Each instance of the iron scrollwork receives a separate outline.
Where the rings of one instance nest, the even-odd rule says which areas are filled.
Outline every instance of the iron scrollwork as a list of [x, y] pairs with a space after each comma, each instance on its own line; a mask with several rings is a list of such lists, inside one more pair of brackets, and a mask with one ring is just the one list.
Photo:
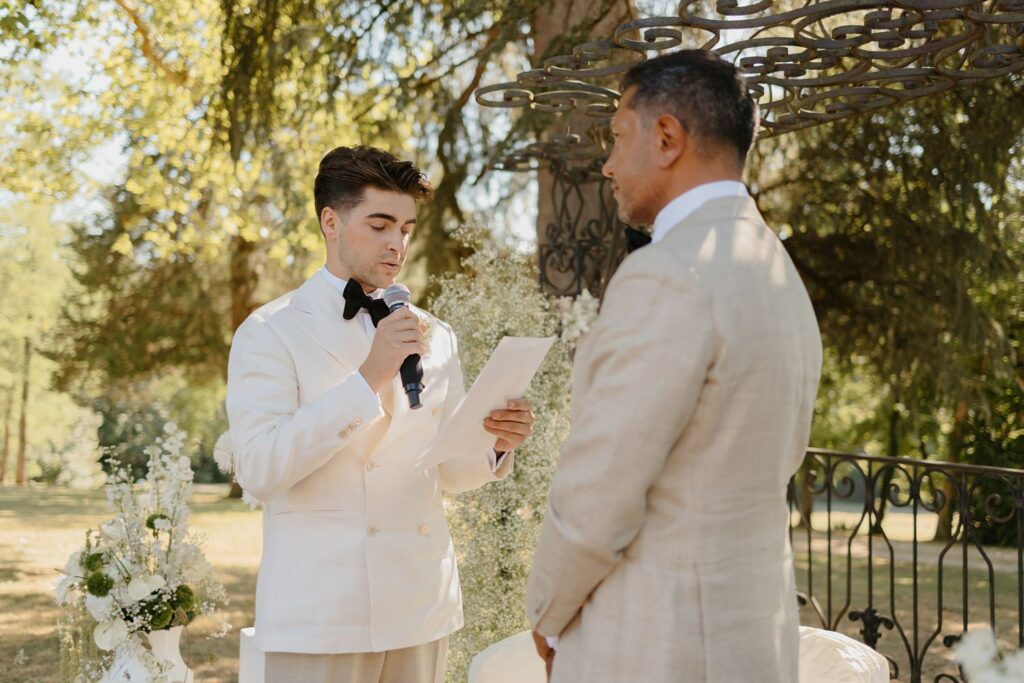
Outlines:
[[[684, 0], [677, 16], [641, 18], [621, 25], [608, 37], [579, 44], [569, 53], [548, 58], [541, 67], [519, 73], [515, 81], [482, 86], [474, 94], [479, 105], [490, 107], [529, 109], [557, 116], [580, 112], [586, 129], [525, 145], [493, 164], [496, 168], [519, 171], [547, 168], [573, 181], [601, 183], [592, 172], [607, 158], [609, 147], [608, 124], [619, 104], [618, 79], [631, 65], [680, 46], [708, 48], [739, 67], [761, 109], [761, 137], [775, 136], [938, 93], [962, 84], [1024, 71], [1024, 0], [803, 0], [798, 2], [717, 0], [711, 13], [705, 0]], [[542, 269], [542, 287], [551, 292], [577, 294], [581, 288], [566, 287], [564, 282], [607, 281], [622, 258], [613, 241], [621, 242], [621, 227], [612, 210], [603, 227], [583, 226], [583, 232], [605, 234], [609, 242], [550, 244], [548, 267]], [[581, 226], [558, 225], [555, 237], [573, 240]], [[564, 214], [561, 201], [573, 199], [570, 191], [554, 197], [556, 213]], [[581, 270], [600, 261], [608, 271], [597, 275]], [[557, 271], [555, 263], [570, 270]]]

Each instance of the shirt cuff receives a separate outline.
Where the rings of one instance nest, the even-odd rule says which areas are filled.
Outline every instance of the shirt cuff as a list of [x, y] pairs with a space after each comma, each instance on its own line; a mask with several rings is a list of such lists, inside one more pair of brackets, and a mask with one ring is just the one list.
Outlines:
[[359, 378], [362, 384], [365, 388], [378, 408], [382, 408], [382, 404], [378, 395], [370, 386], [367, 381], [358, 370], [354, 374]]
[[548, 646], [553, 649], [557, 649], [559, 638], [558, 636], [547, 636], [546, 639]]
[[488, 454], [488, 459], [492, 472], [496, 473], [501, 464], [508, 454], [508, 452], [503, 453], [499, 456], [495, 450], [491, 449]]

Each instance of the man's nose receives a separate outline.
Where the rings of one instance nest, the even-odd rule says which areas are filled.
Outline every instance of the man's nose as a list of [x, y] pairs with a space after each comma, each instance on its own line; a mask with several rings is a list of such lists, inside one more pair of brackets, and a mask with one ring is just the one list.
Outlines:
[[611, 161], [609, 157], [602, 166], [602, 174], [606, 177], [610, 179], [613, 177], [613, 173], [611, 165]]
[[401, 234], [398, 235], [388, 234], [386, 241], [386, 247], [389, 252], [397, 255], [401, 254], [404, 244], [404, 240]]

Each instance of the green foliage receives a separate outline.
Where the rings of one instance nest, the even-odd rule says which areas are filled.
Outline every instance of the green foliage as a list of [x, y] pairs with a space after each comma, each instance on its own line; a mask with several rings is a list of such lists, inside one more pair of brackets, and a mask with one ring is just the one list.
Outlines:
[[1024, 256], [1024, 208], [1022, 176], [1024, 145], [1024, 81], [1009, 78], [958, 89], [929, 99], [800, 132], [761, 144], [754, 190], [770, 224], [778, 228], [810, 291], [829, 354], [814, 434], [836, 445], [874, 444], [878, 453], [973, 458], [973, 450], [960, 454], [951, 437], [956, 408], [964, 403], [970, 432], [984, 423], [1014, 419], [1010, 414], [993, 415], [992, 389], [1019, 375], [1020, 325], [1010, 321], [1019, 316]]

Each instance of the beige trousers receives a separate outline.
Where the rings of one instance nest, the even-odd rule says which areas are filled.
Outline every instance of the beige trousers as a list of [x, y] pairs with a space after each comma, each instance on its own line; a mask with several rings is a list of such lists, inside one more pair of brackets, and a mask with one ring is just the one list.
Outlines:
[[265, 662], [265, 683], [444, 683], [446, 672], [449, 638], [445, 638], [418, 646], [375, 653], [331, 654], [311, 654], [267, 652]]

